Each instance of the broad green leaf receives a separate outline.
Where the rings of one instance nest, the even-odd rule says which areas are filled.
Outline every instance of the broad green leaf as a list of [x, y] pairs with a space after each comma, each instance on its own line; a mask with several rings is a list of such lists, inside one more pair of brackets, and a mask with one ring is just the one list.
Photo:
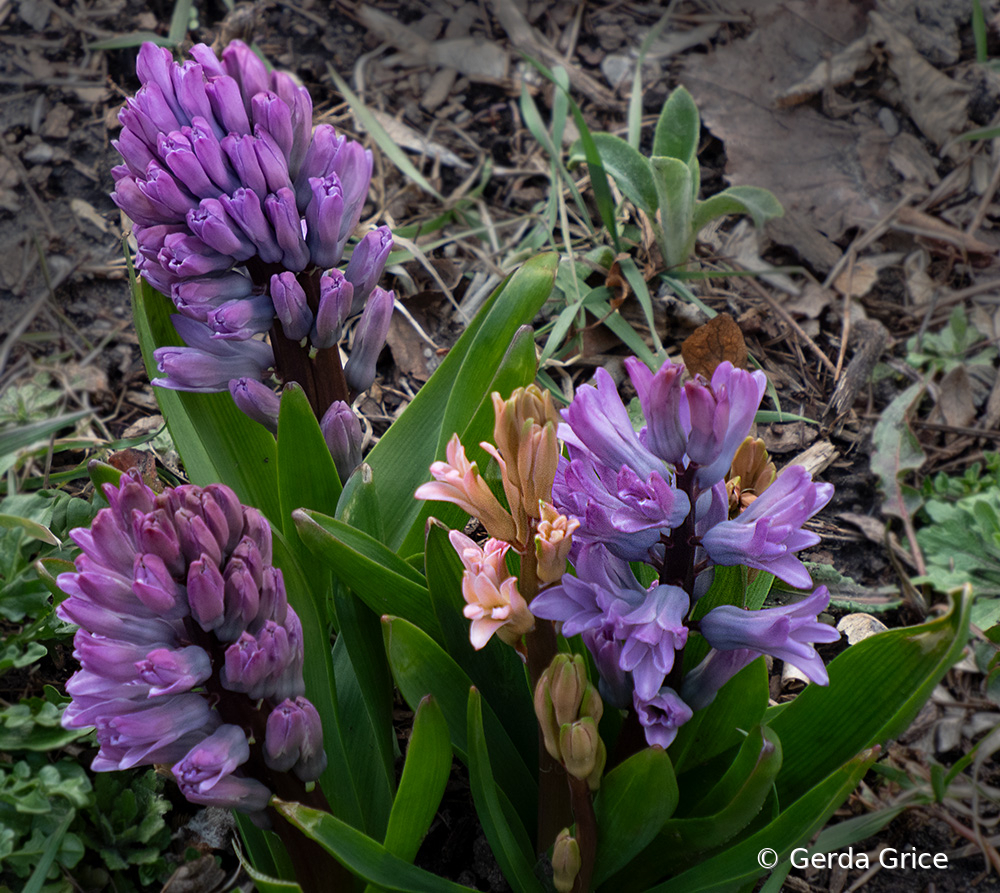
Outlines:
[[332, 660], [329, 629], [326, 622], [325, 592], [316, 592], [311, 589], [291, 549], [277, 530], [273, 533], [274, 564], [281, 569], [289, 603], [298, 615], [303, 629], [304, 662], [303, 673], [307, 696], [320, 715], [323, 726], [324, 745], [328, 758], [328, 765], [320, 779], [320, 784], [334, 812], [355, 826], [363, 825], [364, 810], [348, 768], [349, 764], [343, 743]]
[[652, 155], [668, 157], [681, 161], [685, 166], [689, 167], [696, 162], [697, 150], [700, 137], [700, 119], [697, 107], [692, 96], [683, 86], [679, 86], [670, 94], [661, 111], [654, 134]]
[[4, 514], [0, 514], [0, 527], [11, 529], [21, 529], [32, 538], [54, 546], [60, 546], [60, 540], [45, 526], [26, 518]]
[[690, 721], [682, 726], [669, 751], [679, 778], [702, 765], [740, 743], [743, 737], [741, 731], [751, 729], [761, 721], [767, 707], [769, 697], [767, 668], [763, 660], [759, 658], [746, 667], [724, 685], [710, 705], [698, 711]]
[[692, 229], [693, 198], [691, 194], [692, 184], [692, 174], [688, 167], [677, 158], [666, 156], [653, 156], [650, 160], [653, 169], [660, 209], [662, 244], [665, 262], [668, 268], [680, 267], [688, 263], [695, 235]]
[[452, 751], [448, 726], [440, 707], [432, 696], [425, 696], [417, 707], [398, 790], [392, 808], [384, 841], [385, 850], [408, 862], [412, 862], [438, 810], [450, 773], [452, 761]]
[[[674, 874], [691, 865], [739, 834], [757, 817], [771, 791], [782, 762], [782, 751], [776, 735], [765, 727], [757, 726], [745, 739], [736, 756], [718, 781], [695, 807], [695, 815], [670, 818], [664, 822], [654, 840], [623, 873], [622, 882], [626, 877], [630, 888], [639, 889], [667, 875]], [[702, 784], [712, 784], [710, 775]]]
[[777, 782], [779, 803], [790, 803], [861, 750], [894, 738], [908, 727], [947, 670], [958, 660], [967, 641], [971, 591], [958, 593], [949, 614], [920, 626], [885, 631], [850, 647], [829, 664], [830, 686], [809, 685], [793, 702], [779, 711], [769, 723], [781, 739], [785, 761]]
[[[419, 551], [423, 536], [423, 521], [431, 511], [412, 498], [418, 485], [430, 479], [429, 465], [438, 458], [444, 458], [444, 446], [455, 430], [463, 436], [488, 392], [519, 327], [533, 319], [550, 293], [559, 257], [549, 254], [533, 257], [497, 288], [425, 385], [367, 457], [385, 524], [385, 542], [391, 549], [398, 549], [416, 525], [417, 545], [404, 554]], [[535, 375], [533, 370], [518, 370], [521, 385], [528, 385]], [[473, 431], [472, 444], [484, 439], [488, 431]], [[435, 505], [434, 515], [446, 517]]]
[[537, 758], [538, 737], [530, 691], [525, 679], [524, 666], [514, 650], [494, 636], [479, 652], [473, 649], [469, 637], [469, 622], [462, 614], [465, 602], [461, 594], [463, 566], [448, 538], [447, 530], [432, 520], [428, 527], [424, 558], [431, 601], [442, 630], [442, 642], [447, 652], [467, 674], [486, 702], [494, 709], [518, 750], [531, 765]]
[[367, 534], [380, 542], [384, 542], [385, 536], [381, 510], [378, 500], [378, 494], [375, 488], [372, 469], [367, 463], [362, 463], [350, 477], [344, 486], [344, 490], [335, 515], [336, 519]]
[[763, 848], [775, 850], [779, 863], [787, 860], [792, 849], [805, 843], [824, 825], [831, 814], [851, 793], [879, 754], [878, 748], [862, 753], [831, 773], [780, 813], [777, 817], [751, 836], [683, 873], [649, 889], [646, 893], [728, 893], [750, 888], [765, 871], [758, 863], [758, 855]]
[[[273, 436], [262, 426], [251, 420], [238, 409], [228, 393], [205, 394], [180, 392], [157, 387], [153, 391], [189, 478], [195, 484], [223, 483], [231, 487], [243, 503], [257, 507], [276, 524], [280, 516], [277, 482], [276, 447]], [[153, 354], [154, 348], [182, 343], [169, 318], [174, 308], [172, 302], [139, 278], [133, 281], [133, 316], [147, 371], [151, 379], [158, 375]]]
[[593, 882], [596, 887], [624, 867], [652, 841], [675, 810], [678, 800], [678, 789], [672, 765], [665, 751], [658, 747], [649, 747], [631, 756], [604, 776], [594, 807], [599, 832]]
[[281, 510], [280, 520], [285, 537], [292, 537], [294, 529], [290, 516], [296, 508], [312, 509], [329, 515], [335, 511], [342, 489], [333, 459], [323, 437], [319, 424], [300, 385], [293, 382], [285, 386], [281, 398], [278, 433], [277, 462], [278, 491]]
[[[392, 805], [395, 783], [394, 756], [394, 730], [391, 712], [391, 682], [384, 692], [375, 693], [369, 679], [365, 679], [366, 664], [356, 665], [348, 638], [357, 631], [352, 617], [347, 632], [342, 626], [333, 648], [334, 678], [337, 690], [339, 726], [352, 780], [363, 810], [364, 824], [359, 828], [377, 840], [383, 838]], [[347, 605], [355, 605], [368, 614], [380, 631], [379, 620], [358, 600], [349, 594], [341, 597], [339, 607], [349, 611]]]
[[[471, 686], [469, 678], [447, 653], [420, 629], [400, 618], [386, 617], [383, 621], [386, 650], [397, 685], [411, 708], [415, 708], [426, 694], [431, 694], [438, 703], [447, 721], [456, 752], [463, 761], [468, 761], [467, 714], [468, 693]], [[497, 780], [531, 834], [536, 821], [537, 785], [532, 773], [493, 710], [486, 704], [483, 709], [484, 726], [496, 769]], [[527, 718], [534, 724], [534, 714]]]
[[781, 205], [770, 191], [762, 188], [749, 186], [734, 186], [726, 189], [703, 201], [696, 201], [694, 206], [692, 228], [695, 234], [713, 219], [731, 214], [749, 214], [757, 227], [762, 227], [767, 220], [782, 216], [784, 212]]
[[483, 726], [482, 701], [478, 690], [472, 687], [469, 693], [467, 716], [468, 755], [471, 786], [476, 809], [488, 841], [506, 880], [516, 893], [541, 893], [542, 887], [534, 876], [530, 840], [522, 827], [511, 826], [501, 804], [490, 761], [490, 757]]
[[[619, 137], [608, 133], [593, 133], [593, 139], [603, 167], [615, 180], [624, 196], [638, 208], [651, 217], [656, 213], [659, 204], [649, 160], [627, 142]], [[585, 160], [581, 143], [577, 142], [571, 149], [570, 162]]]
[[419, 572], [375, 539], [333, 518], [313, 512], [297, 510], [293, 515], [300, 537], [316, 557], [329, 564], [335, 575], [378, 615], [390, 613], [406, 618], [436, 638], [440, 637], [440, 629], [430, 604], [426, 585]]
[[440, 878], [397, 857], [380, 844], [330, 814], [295, 803], [273, 798], [271, 804], [276, 810], [308, 837], [320, 845], [357, 876], [382, 889], [402, 893], [467, 893], [474, 889]]

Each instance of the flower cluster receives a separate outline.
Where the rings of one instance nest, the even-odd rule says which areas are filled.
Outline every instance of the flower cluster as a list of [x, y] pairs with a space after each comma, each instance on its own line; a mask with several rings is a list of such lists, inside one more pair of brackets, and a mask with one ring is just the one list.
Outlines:
[[233, 807], [259, 816], [271, 798], [274, 773], [292, 771], [303, 781], [315, 780], [326, 767], [319, 714], [304, 696], [302, 626], [287, 601], [281, 571], [272, 566], [271, 529], [258, 511], [241, 505], [233, 492], [223, 485], [182, 486], [156, 494], [133, 473], [123, 475], [119, 487], [103, 487], [110, 506], [98, 512], [90, 529], [76, 529], [70, 534], [81, 550], [75, 572], [59, 575], [58, 584], [69, 597], [56, 608], [60, 618], [78, 625], [74, 654], [82, 666], [66, 685], [72, 701], [62, 716], [66, 728], [95, 727], [99, 749], [91, 768], [102, 771], [159, 763], [169, 764], [184, 795], [194, 803]]
[[[810, 575], [795, 553], [818, 542], [818, 537], [801, 526], [832, 498], [832, 486], [815, 483], [803, 468], [791, 465], [775, 477], [761, 445], [747, 437], [765, 388], [765, 376], [721, 363], [710, 380], [683, 380], [684, 366], [667, 362], [655, 374], [634, 358], [625, 362], [647, 423], [636, 432], [609, 373], [598, 369], [595, 386], [581, 387], [558, 429], [569, 455], [560, 458], [553, 487], [555, 509], [579, 521], [570, 558], [576, 572], [541, 592], [530, 605], [534, 616], [559, 621], [566, 636], [581, 634], [600, 671], [602, 695], [617, 707], [633, 706], [649, 743], [667, 746], [694, 711], [709, 704], [721, 685], [762, 653], [796, 663], [814, 682], [826, 684], [828, 675], [812, 643], [836, 641], [837, 631], [816, 619], [830, 601], [825, 586], [795, 605], [750, 612], [734, 606], [715, 607], [697, 622], [691, 618], [695, 604], [711, 585], [715, 566], [744, 566], [770, 573], [798, 589], [811, 586]], [[707, 657], [685, 676], [680, 658], [691, 632], [699, 632], [712, 648]], [[643, 587], [628, 563], [645, 562], [656, 571], [652, 584]]]
[[393, 241], [387, 226], [368, 232], [355, 247], [344, 270], [338, 269], [348, 239], [358, 225], [372, 174], [372, 154], [325, 124], [312, 128], [312, 104], [308, 91], [285, 72], [271, 71], [243, 42], [232, 41], [219, 57], [203, 43], [191, 48], [192, 60], [176, 65], [168, 50], [144, 43], [136, 69], [142, 86], [120, 111], [121, 134], [115, 144], [125, 163], [114, 169], [114, 202], [133, 220], [138, 272], [152, 285], [171, 297], [179, 312], [174, 319], [186, 347], [158, 349], [159, 386], [202, 393], [231, 390], [238, 405], [251, 416], [271, 424], [276, 414], [276, 396], [262, 384], [276, 356], [258, 336], [273, 329], [274, 335], [321, 350], [337, 347], [349, 318], [361, 314], [344, 377], [353, 395], [367, 389], [374, 379], [376, 359], [385, 342], [395, 296], [377, 286]]

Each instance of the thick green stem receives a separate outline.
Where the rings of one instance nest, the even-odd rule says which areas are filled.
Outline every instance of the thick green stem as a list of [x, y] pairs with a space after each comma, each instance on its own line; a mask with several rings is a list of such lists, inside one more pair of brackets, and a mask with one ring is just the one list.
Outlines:
[[[538, 733], [539, 773], [538, 823], [536, 844], [539, 854], [551, 846], [560, 830], [570, 825], [571, 809], [568, 791], [565, 781], [567, 777], [563, 765], [548, 754], [540, 727]], [[557, 653], [557, 640], [554, 623], [536, 617], [534, 629], [525, 635], [526, 660], [532, 694], [541, 676]], [[521, 554], [521, 570], [519, 578], [519, 591], [529, 604], [538, 592], [537, 561], [533, 548], [529, 545]], [[533, 544], [534, 521], [528, 543]]]
[[597, 844], [598, 831], [591, 793], [587, 781], [567, 775], [575, 825], [574, 836], [579, 847], [581, 858], [581, 866], [574, 883], [571, 893], [589, 893], [593, 873]]

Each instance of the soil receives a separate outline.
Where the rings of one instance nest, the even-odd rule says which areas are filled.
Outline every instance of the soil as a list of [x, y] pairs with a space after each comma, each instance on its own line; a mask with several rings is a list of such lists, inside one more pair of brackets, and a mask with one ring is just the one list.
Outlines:
[[[788, 211], [759, 241], [733, 218], [702, 233], [697, 266], [704, 271], [767, 268], [776, 276], [690, 280], [701, 302], [738, 320], [751, 356], [766, 369], [784, 411], [816, 421], [761, 425], [760, 433], [779, 465], [797, 459], [809, 445], [827, 445], [834, 458], [818, 466], [837, 494], [816, 522], [824, 544], [804, 557], [836, 570], [834, 615], [867, 609], [890, 628], [920, 622], [926, 611], [899, 580], [916, 572], [902, 525], [888, 520], [872, 464], [872, 431], [888, 403], [919, 373], [905, 363], [912, 335], [940, 332], [957, 306], [985, 336], [977, 350], [999, 338], [997, 153], [990, 143], [956, 142], [958, 132], [995, 123], [1000, 89], [992, 69], [975, 63], [976, 45], [965, 2], [791, 2], [782, 20], [767, 0], [684, 0], [642, 72], [643, 148], [648, 151], [660, 105], [678, 82], [690, 87], [702, 111], [702, 195], [732, 183], [769, 186]], [[317, 117], [372, 145], [378, 161], [365, 221], [428, 225], [443, 209], [381, 154], [329, 77], [331, 67], [353, 87], [451, 208], [472, 209], [494, 229], [490, 241], [465, 236], [462, 214], [445, 231], [445, 243], [390, 271], [387, 278], [435, 348], [397, 319], [364, 410], [375, 436], [385, 429], [461, 331], [460, 311], [512, 264], [512, 251], [550, 189], [550, 161], [526, 125], [520, 96], [526, 90], [547, 122], [555, 101], [553, 88], [522, 60], [519, 49], [565, 66], [589, 128], [626, 133], [636, 52], [664, 12], [659, 6], [624, 2], [511, 2], [523, 15], [502, 14], [506, 3], [418, 0], [373, 3], [265, 0], [229, 9], [221, 0], [196, 3], [181, 46], [245, 37], [274, 65], [295, 71], [313, 95]], [[174, 0], [0, 0], [0, 388], [12, 388], [42, 371], [61, 390], [66, 408], [91, 407], [98, 416], [90, 432], [109, 440], [156, 428], [156, 408], [131, 327], [122, 217], [109, 198], [118, 108], [136, 88], [134, 31], [169, 32]], [[995, 803], [971, 819], [967, 803], [946, 802], [905, 812], [855, 853], [885, 845], [952, 854], [947, 871], [795, 869], [785, 888], [818, 891], [1000, 890], [996, 846], [971, 830], [996, 824]], [[925, 457], [918, 474], [961, 473], [996, 446], [1000, 406], [995, 361], [980, 376], [939, 373], [911, 415]], [[938, 694], [888, 759], [911, 770], [956, 759], [989, 730], [974, 719], [997, 711], [981, 692], [982, 676], [969, 662], [948, 674]], [[471, 832], [468, 791], [458, 773], [422, 856], [429, 867], [480, 889], [506, 889], [482, 837]], [[605, 328], [593, 324], [551, 370], [564, 384], [580, 384], [601, 364], [620, 376], [627, 351]], [[814, 66], [876, 29], [868, 62], [827, 78], [812, 92], [762, 100], [754, 90], [799, 85]], [[654, 295], [656, 329], [671, 356], [704, 316], [666, 292]], [[779, 74], [752, 67], [725, 92], [712, 87], [714, 77], [756, 41], [788, 68]], [[814, 13], [835, 46], [814, 57], [779, 30]], [[873, 774], [837, 817], [846, 818], [892, 802], [899, 790]], [[469, 36], [481, 45], [444, 68], [432, 52], [436, 41]], [[619, 312], [649, 340], [640, 302], [626, 289]], [[984, 0], [987, 54], [1000, 50], [995, 2]], [[973, 733], [942, 743], [940, 725], [958, 710]], [[662, 260], [647, 238], [633, 250], [650, 275], [662, 270]], [[834, 193], [843, 211], [835, 220], [799, 174]], [[903, 63], [919, 70], [935, 100], [929, 105], [911, 91]], [[37, 682], [8, 673], [1, 685], [4, 699], [15, 699]], [[788, 137], [770, 139], [746, 110], [765, 123], [777, 119]], [[83, 452], [57, 453], [51, 472], [77, 465]], [[573, 239], [583, 233], [575, 207], [568, 206]], [[997, 765], [987, 760], [984, 780], [996, 785]], [[784, 165], [787, 185], [765, 161]], [[777, 666], [774, 696], [785, 698]], [[802, 137], [805, 116], [818, 128]]]

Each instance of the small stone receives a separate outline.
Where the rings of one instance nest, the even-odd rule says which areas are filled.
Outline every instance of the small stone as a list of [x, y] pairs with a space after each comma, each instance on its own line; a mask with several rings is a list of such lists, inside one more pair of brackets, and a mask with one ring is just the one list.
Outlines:
[[878, 120], [883, 129], [890, 137], [894, 137], [899, 133], [900, 127], [898, 122], [892, 111], [887, 107], [883, 106], [877, 114]]

